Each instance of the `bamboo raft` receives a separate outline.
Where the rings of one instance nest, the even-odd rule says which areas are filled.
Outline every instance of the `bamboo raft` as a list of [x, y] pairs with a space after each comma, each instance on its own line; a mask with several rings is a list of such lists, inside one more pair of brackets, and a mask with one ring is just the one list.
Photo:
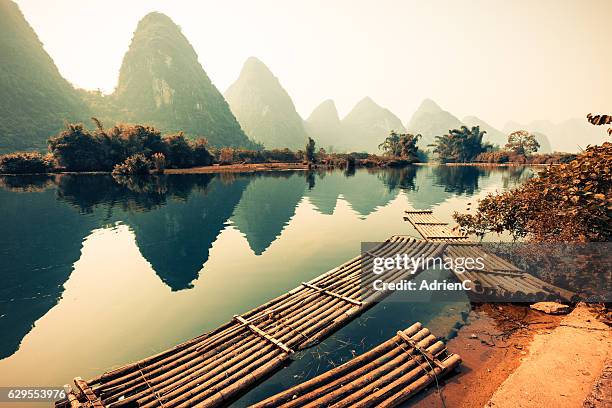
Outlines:
[[448, 224], [436, 218], [431, 210], [406, 210], [404, 220], [410, 222], [425, 240], [435, 242], [446, 242], [445, 255], [454, 258], [482, 258], [484, 267], [481, 271], [473, 268], [462, 271], [453, 268], [454, 275], [462, 282], [469, 281], [474, 285], [468, 294], [473, 301], [491, 301], [498, 300], [515, 301], [572, 300], [575, 296], [574, 292], [549, 284], [518, 268], [509, 262], [491, 253], [484, 250], [482, 245], [476, 242], [470, 241], [468, 237], [449, 227]]
[[[369, 251], [290, 291], [242, 315], [237, 315], [229, 322], [216, 329], [153, 356], [118, 368], [86, 381], [77, 376], [66, 398], [56, 402], [56, 407], [67, 408], [89, 407], [102, 408], [137, 406], [146, 407], [184, 408], [196, 405], [200, 407], [216, 407], [227, 404], [239, 395], [286, 364], [294, 353], [315, 344], [349, 322], [390, 293], [381, 291], [369, 292], [362, 291], [377, 278], [374, 274], [363, 275], [362, 271], [373, 267], [373, 258], [404, 253], [412, 257], [439, 257], [444, 248], [438, 243], [419, 240], [404, 236], [394, 236]], [[386, 281], [408, 279], [415, 276], [402, 269], [390, 271]]]
[[249, 408], [261, 408], [332, 407], [336, 408], [347, 407], [363, 408], [368, 407], [380, 407], [387, 408], [396, 407], [439, 378], [453, 370], [461, 361], [460, 356], [448, 352], [444, 344], [418, 322], [407, 329], [396, 333], [397, 335], [365, 353], [314, 378], [268, 398]]

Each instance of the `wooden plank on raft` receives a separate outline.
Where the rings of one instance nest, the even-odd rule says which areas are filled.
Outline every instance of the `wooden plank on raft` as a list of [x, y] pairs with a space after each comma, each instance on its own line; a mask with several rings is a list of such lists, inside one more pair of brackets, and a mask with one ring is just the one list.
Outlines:
[[87, 383], [80, 377], [75, 377], [74, 382], [77, 388], [84, 396], [89, 404], [95, 408], [104, 408], [104, 407], [98, 396], [95, 395]]
[[362, 301], [356, 300], [336, 293], [316, 286], [305, 282], [302, 282], [302, 286], [303, 285], [311, 289], [317, 290], [317, 291], [325, 294], [329, 296], [335, 297], [358, 306], [360, 306], [364, 303]]
[[250, 330], [264, 339], [278, 347], [288, 354], [292, 354], [295, 352], [278, 340], [268, 334], [264, 331], [260, 329], [256, 326], [250, 323], [245, 319], [238, 315], [234, 315], [233, 318], [239, 322], [244, 325]]
[[351, 407], [375, 407], [392, 408], [398, 406], [427, 386], [453, 370], [461, 361], [459, 356], [448, 351], [444, 344], [419, 323], [415, 323], [395, 336], [362, 354], [313, 378], [254, 404], [250, 408]]
[[417, 351], [423, 355], [430, 363], [438, 366], [443, 367], [441, 363], [434, 357], [432, 353], [423, 348], [419, 347], [418, 343], [412, 339], [402, 331], [397, 331], [397, 335], [413, 349]]
[[434, 212], [431, 210], [405, 210], [405, 213], [408, 214], [431, 214]]
[[413, 227], [426, 239], [469, 239], [467, 237], [450, 229], [445, 225], [429, 225], [417, 224]]

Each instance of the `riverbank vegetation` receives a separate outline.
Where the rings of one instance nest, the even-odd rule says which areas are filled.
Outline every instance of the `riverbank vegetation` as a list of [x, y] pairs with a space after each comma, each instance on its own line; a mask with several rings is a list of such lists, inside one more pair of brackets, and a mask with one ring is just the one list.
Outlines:
[[459, 129], [451, 129], [448, 134], [436, 137], [436, 141], [432, 144], [434, 157], [438, 161], [444, 163], [476, 163], [529, 165], [534, 164], [553, 164], [568, 163], [576, 158], [575, 154], [558, 152], [552, 153], [537, 153], [540, 147], [534, 135], [524, 130], [518, 130], [509, 134], [507, 143], [502, 148], [483, 141], [485, 133], [477, 126], [470, 128], [463, 126]]
[[393, 132], [385, 142], [385, 154], [382, 156], [365, 153], [328, 153], [322, 148], [317, 151], [315, 139], [309, 138], [303, 150], [295, 151], [288, 149], [257, 150], [231, 147], [217, 148], [210, 147], [206, 138], [188, 139], [182, 132], [163, 136], [160, 131], [150, 126], [119, 124], [106, 129], [98, 119], [92, 118], [95, 125], [95, 130], [89, 130], [82, 124], [66, 124], [66, 129], [48, 140], [48, 154], [44, 156], [35, 152], [23, 152], [0, 156], [0, 174], [22, 174], [60, 172], [113, 172], [117, 174], [144, 174], [150, 172], [160, 173], [167, 169], [184, 169], [214, 165], [273, 163], [302, 163], [306, 165], [349, 168], [357, 166], [374, 167], [397, 166], [409, 164], [418, 160], [416, 142], [418, 138], [411, 135], [398, 135]]
[[[0, 156], [0, 174], [21, 174], [59, 172], [114, 172], [118, 174], [143, 174], [148, 167], [149, 172], [161, 173], [166, 169], [186, 169], [216, 165], [245, 165], [271, 163], [301, 164], [311, 167], [321, 166], [334, 168], [373, 167], [401, 167], [409, 164], [428, 161], [427, 153], [419, 148], [420, 134], [402, 134], [392, 131], [378, 147], [383, 154], [379, 155], [362, 152], [331, 153], [322, 148], [317, 149], [316, 141], [309, 137], [303, 149], [291, 150], [287, 148], [270, 150], [229, 147], [215, 148], [210, 146], [206, 138], [189, 139], [181, 132], [163, 136], [160, 131], [150, 126], [119, 124], [106, 129], [98, 119], [92, 118], [95, 127], [93, 131], [80, 124], [66, 124], [66, 129], [48, 140], [48, 154], [24, 152]], [[568, 163], [576, 157], [572, 154], [560, 153], [536, 154], [539, 147], [534, 135], [522, 130], [511, 133], [505, 146], [501, 148], [482, 141], [486, 132], [475, 126], [470, 128], [463, 126], [459, 129], [452, 129], [445, 135], [437, 136], [432, 146], [431, 158], [442, 163], [540, 164]], [[595, 118], [605, 124], [600, 115]]]
[[474, 214], [455, 214], [455, 218], [466, 233], [481, 235], [491, 232], [510, 232], [515, 238], [541, 242], [608, 242], [612, 240], [612, 143], [606, 142], [599, 146], [591, 146], [576, 156], [574, 160], [555, 166], [550, 166], [518, 187], [502, 194], [490, 194], [480, 201]]

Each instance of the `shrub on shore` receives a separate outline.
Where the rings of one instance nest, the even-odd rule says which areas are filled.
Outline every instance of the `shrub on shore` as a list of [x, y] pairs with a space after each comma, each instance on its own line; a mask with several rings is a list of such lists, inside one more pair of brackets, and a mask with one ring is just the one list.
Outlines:
[[494, 151], [480, 153], [473, 161], [481, 163], [504, 164], [508, 163], [523, 164], [554, 164], [567, 163], [576, 158], [576, 154], [564, 153], [551, 153], [533, 154], [526, 156], [523, 154], [518, 154], [509, 150], [498, 150]]
[[9, 174], [22, 174], [47, 173], [53, 169], [53, 158], [49, 156], [43, 156], [37, 152], [19, 152], [0, 156], [0, 173]]
[[115, 165], [112, 174], [115, 175], [146, 175], [150, 174], [152, 165], [151, 161], [146, 158], [144, 154], [134, 154], [126, 159], [123, 163]]
[[148, 159], [153, 159], [153, 155], [160, 154], [165, 158], [163, 167], [180, 168], [208, 165], [212, 164], [213, 157], [208, 148], [207, 139], [201, 138], [193, 141], [186, 138], [182, 132], [162, 137], [160, 131], [148, 126], [119, 124], [109, 129], [104, 129], [101, 123], [96, 119], [92, 118], [97, 127], [95, 131], [88, 130], [81, 124], [68, 124], [66, 130], [49, 140], [49, 149], [51, 153], [62, 167], [69, 171], [112, 171], [117, 164], [121, 164], [134, 154], [141, 154]]
[[297, 163], [302, 161], [302, 157], [298, 152], [294, 152], [286, 148], [282, 149], [262, 150], [253, 150], [229, 147], [213, 150], [214, 156], [212, 159], [222, 165], [235, 164], [269, 163]]
[[154, 153], [151, 157], [152, 164], [154, 169], [156, 173], [163, 173], [164, 169], [165, 169], [166, 165], [165, 155], [162, 153]]

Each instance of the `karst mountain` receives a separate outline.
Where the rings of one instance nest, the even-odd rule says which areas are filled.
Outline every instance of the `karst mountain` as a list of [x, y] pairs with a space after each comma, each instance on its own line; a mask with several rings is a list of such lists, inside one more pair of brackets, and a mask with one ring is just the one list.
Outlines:
[[255, 57], [250, 57], [246, 61], [238, 78], [225, 92], [225, 96], [234, 114], [248, 136], [268, 149], [281, 148], [299, 149], [304, 148], [307, 137], [303, 121], [297, 112], [291, 98], [279, 81], [265, 64]]
[[247, 146], [251, 145], [222, 95], [212, 83], [198, 60], [198, 56], [178, 26], [166, 15], [155, 12], [147, 15], [139, 22], [121, 66], [117, 88], [113, 96], [117, 111], [116, 119], [123, 121], [151, 124], [166, 132], [183, 131], [190, 136], [202, 136], [207, 138], [212, 145], [221, 146]]
[[0, 153], [18, 150], [45, 150], [47, 138], [62, 129], [65, 120], [70, 121], [82, 120], [87, 117], [87, 112], [72, 85], [61, 76], [54, 62], [16, 4], [9, 0], [0, 0]]

